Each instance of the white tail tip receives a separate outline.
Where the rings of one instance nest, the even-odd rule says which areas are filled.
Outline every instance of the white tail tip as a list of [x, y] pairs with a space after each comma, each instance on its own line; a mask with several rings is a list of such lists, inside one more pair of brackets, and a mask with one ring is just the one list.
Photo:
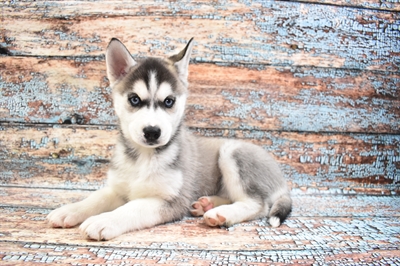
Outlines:
[[274, 216], [273, 216], [269, 218], [269, 224], [273, 227], [279, 227], [280, 225], [280, 219], [278, 217]]

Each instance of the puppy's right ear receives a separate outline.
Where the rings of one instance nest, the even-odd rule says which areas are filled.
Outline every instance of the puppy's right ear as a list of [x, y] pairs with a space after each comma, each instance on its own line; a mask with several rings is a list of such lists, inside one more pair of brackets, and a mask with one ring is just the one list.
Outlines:
[[107, 75], [111, 86], [121, 79], [128, 73], [130, 68], [136, 65], [136, 61], [132, 57], [126, 47], [116, 38], [112, 38], [107, 48], [106, 55]]

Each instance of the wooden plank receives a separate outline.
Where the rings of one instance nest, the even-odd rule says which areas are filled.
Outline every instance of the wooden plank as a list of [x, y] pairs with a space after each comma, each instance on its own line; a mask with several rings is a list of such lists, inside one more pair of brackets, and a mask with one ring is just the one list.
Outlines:
[[[108, 15], [106, 11], [112, 11], [121, 6], [109, 6], [101, 14], [86, 16], [79, 14], [70, 17], [71, 9], [49, 5], [45, 5], [46, 12], [58, 16], [47, 18], [39, 15], [39, 19], [25, 16], [13, 16], [14, 8], [4, 13], [5, 26], [1, 32], [5, 37], [7, 53], [15, 55], [44, 56], [97, 56], [102, 55], [111, 37], [120, 37], [135, 56], [145, 54], [162, 55], [182, 46], [191, 36], [196, 36], [195, 58], [199, 62], [213, 62], [249, 64], [264, 64], [278, 66], [307, 66], [378, 70], [398, 71], [399, 51], [397, 45], [399, 38], [399, 13], [304, 3], [281, 1], [283, 2], [249, 3], [236, 3], [233, 9], [219, 8], [220, 15], [209, 15], [200, 8], [196, 8], [190, 16], [180, 16], [173, 14], [163, 14], [163, 8], [158, 9], [160, 2], [147, 9], [153, 10], [149, 16], [144, 10], [135, 15]], [[92, 9], [92, 4], [84, 8], [87, 2], [72, 10]], [[188, 10], [180, 5], [179, 10]], [[178, 11], [171, 6], [172, 11]]]
[[74, 247], [65, 244], [25, 243], [21, 242], [7, 243], [0, 243], [0, 260], [9, 265], [20, 265], [20, 263], [36, 263], [40, 264], [49, 263], [66, 264], [109, 265], [119, 265], [123, 264], [134, 265], [154, 265], [158, 264], [169, 265], [236, 265], [262, 265], [271, 264], [275, 265], [302, 264], [310, 265], [324, 262], [325, 264], [342, 265], [347, 263], [356, 264], [395, 265], [399, 263], [400, 254], [399, 250], [342, 250], [338, 249], [329, 251], [311, 250], [292, 250], [284, 251], [280, 250], [268, 251], [226, 251], [222, 252], [213, 250], [189, 250], [143, 249], [133, 248], [80, 246]]
[[389, 1], [367, 0], [369, 1], [361, 0], [354, 0], [350, 1], [342, 0], [344, 1], [338, 0], [295, 0], [299, 2], [312, 3], [321, 4], [336, 5], [340, 6], [357, 7], [364, 8], [381, 10], [394, 11], [400, 11], [400, 4], [397, 2], [393, 1]]
[[57, 125], [53, 126], [44, 124], [40, 125], [30, 124], [10, 124], [2, 123], [0, 126], [2, 138], [0, 156], [3, 158], [27, 158], [38, 159], [36, 158], [60, 159], [65, 158], [76, 159], [88, 157], [99, 160], [110, 159], [118, 134], [118, 130], [116, 126], [102, 127], [104, 126], [61, 126]]
[[[89, 1], [82, 0], [80, 1], [48, 1], [45, 3], [36, 1], [10, 2], [2, 6], [3, 10], [8, 16], [17, 18], [28, 17], [37, 19], [42, 18], [72, 18], [82, 16], [152, 16], [157, 15], [181, 17], [189, 17], [197, 14], [201, 11], [203, 14], [207, 14], [210, 19], [223, 17], [227, 17], [229, 13], [235, 13], [242, 8], [249, 12], [251, 7], [261, 7], [269, 3], [251, 2], [236, 2], [232, 1], [226, 2], [192, 1], [169, 2], [137, 1], [134, 2], [126, 0], [118, 1], [100, 1], [94, 3]], [[355, 0], [351, 1], [341, 0], [297, 0], [291, 2], [298, 2], [333, 5], [348, 7], [356, 7], [370, 9], [392, 11], [400, 11], [400, 4], [394, 1], [364, 0]]]
[[375, 249], [388, 250], [398, 249], [400, 223], [398, 217], [363, 217], [359, 218], [341, 217], [290, 217], [284, 224], [277, 228], [270, 227], [265, 219], [261, 219], [239, 224], [229, 228], [211, 228], [205, 225], [201, 218], [186, 218], [179, 221], [125, 234], [106, 242], [94, 242], [83, 239], [77, 228], [65, 229], [50, 228], [44, 221], [48, 211], [41, 209], [7, 207], [0, 209], [0, 241], [5, 242], [17, 241], [30, 243], [63, 244], [67, 243], [72, 246], [83, 246], [87, 245], [101, 247], [137, 248], [144, 249], [189, 250], [249, 251], [254, 250], [317, 250], [321, 251], [342, 250], [371, 250]]
[[[303, 68], [284, 68], [264, 67], [260, 69], [252, 68], [217, 66], [212, 64], [191, 64], [190, 69], [190, 94], [186, 116], [187, 124], [193, 127], [216, 128], [323, 132], [329, 131], [336, 132], [398, 133], [400, 128], [400, 73], [346, 70]], [[0, 63], [0, 87], [2, 88], [0, 100], [0, 116], [2, 121], [45, 123], [116, 124], [117, 120], [113, 111], [108, 83], [105, 77], [105, 62], [101, 60], [45, 59], [13, 57], [2, 57]]]
[[[4, 185], [15, 186], [47, 187], [52, 188], [85, 189], [93, 190], [101, 187], [105, 184], [108, 167], [108, 163], [103, 161], [99, 162], [90, 158], [83, 158], [79, 160], [75, 159], [54, 159], [49, 159], [36, 160], [32, 159], [19, 159], [3, 160], [0, 169], [0, 184]], [[390, 194], [390, 191], [385, 192]]]
[[[379, 217], [400, 217], [400, 197], [392, 196], [337, 195], [337, 194], [330, 195], [322, 194], [308, 194], [299, 190], [292, 190], [293, 209], [290, 215], [292, 218], [299, 217]], [[8, 207], [37, 208], [50, 209], [54, 209], [63, 205], [79, 201], [87, 197], [92, 191], [85, 190], [53, 189], [18, 187], [0, 187], [0, 194], [2, 197], [1, 207]]]
[[[400, 139], [398, 135], [333, 134], [332, 133], [318, 134], [287, 132], [278, 132], [193, 129], [194, 133], [209, 137], [220, 137], [242, 139], [262, 146], [267, 150], [281, 163], [281, 167], [292, 188], [299, 188], [303, 190], [325, 190], [330, 193], [374, 193], [393, 194], [400, 193], [399, 186], [400, 152], [399, 147]], [[3, 124], [1, 133], [3, 137], [0, 141], [0, 157], [3, 161], [0, 167], [0, 183], [8, 185], [29, 185], [51, 187], [95, 189], [102, 185], [106, 175], [108, 161], [111, 157], [117, 131], [100, 127], [78, 126], [73, 127], [29, 126], [7, 126]]]
[[84, 190], [58, 189], [28, 188], [30, 187], [0, 187], [0, 195], [2, 196], [1, 207], [26, 207], [33, 208], [54, 209], [60, 206], [70, 203], [76, 202], [85, 199], [88, 195], [94, 191]]

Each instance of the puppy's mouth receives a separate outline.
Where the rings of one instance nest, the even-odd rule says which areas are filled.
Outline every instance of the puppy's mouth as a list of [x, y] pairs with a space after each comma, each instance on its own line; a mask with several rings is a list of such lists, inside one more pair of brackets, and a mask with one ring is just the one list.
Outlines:
[[168, 143], [162, 143], [158, 141], [153, 142], [143, 141], [141, 145], [142, 146], [146, 148], [153, 149], [163, 149], [163, 148], [168, 146]]
[[155, 146], [155, 147], [159, 145], [159, 142], [157, 141], [147, 141], [145, 138], [144, 143], [147, 147], [148, 146]]

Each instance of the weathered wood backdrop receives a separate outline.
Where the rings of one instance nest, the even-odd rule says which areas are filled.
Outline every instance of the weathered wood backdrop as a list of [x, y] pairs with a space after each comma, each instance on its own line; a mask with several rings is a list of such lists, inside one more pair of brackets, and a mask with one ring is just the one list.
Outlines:
[[[219, 1], [1, 1], [0, 82], [0, 196], [0, 259], [10, 264], [24, 261], [77, 263], [139, 263], [203, 264], [322, 263], [342, 264], [367, 262], [399, 263], [400, 213], [400, 5], [398, 0], [379, 0]], [[129, 234], [107, 243], [95, 243], [80, 239], [76, 229], [66, 230], [51, 229], [43, 221], [49, 210], [67, 202], [78, 200], [102, 185], [117, 133], [115, 116], [111, 105], [110, 90], [105, 70], [104, 52], [111, 37], [122, 40], [135, 57], [171, 55], [182, 48], [191, 37], [196, 37], [190, 74], [191, 91], [186, 122], [196, 134], [244, 139], [265, 146], [281, 164], [294, 195], [294, 210], [291, 218], [279, 229], [271, 229], [261, 220], [239, 225], [228, 230], [205, 228], [200, 219], [191, 219]]]

